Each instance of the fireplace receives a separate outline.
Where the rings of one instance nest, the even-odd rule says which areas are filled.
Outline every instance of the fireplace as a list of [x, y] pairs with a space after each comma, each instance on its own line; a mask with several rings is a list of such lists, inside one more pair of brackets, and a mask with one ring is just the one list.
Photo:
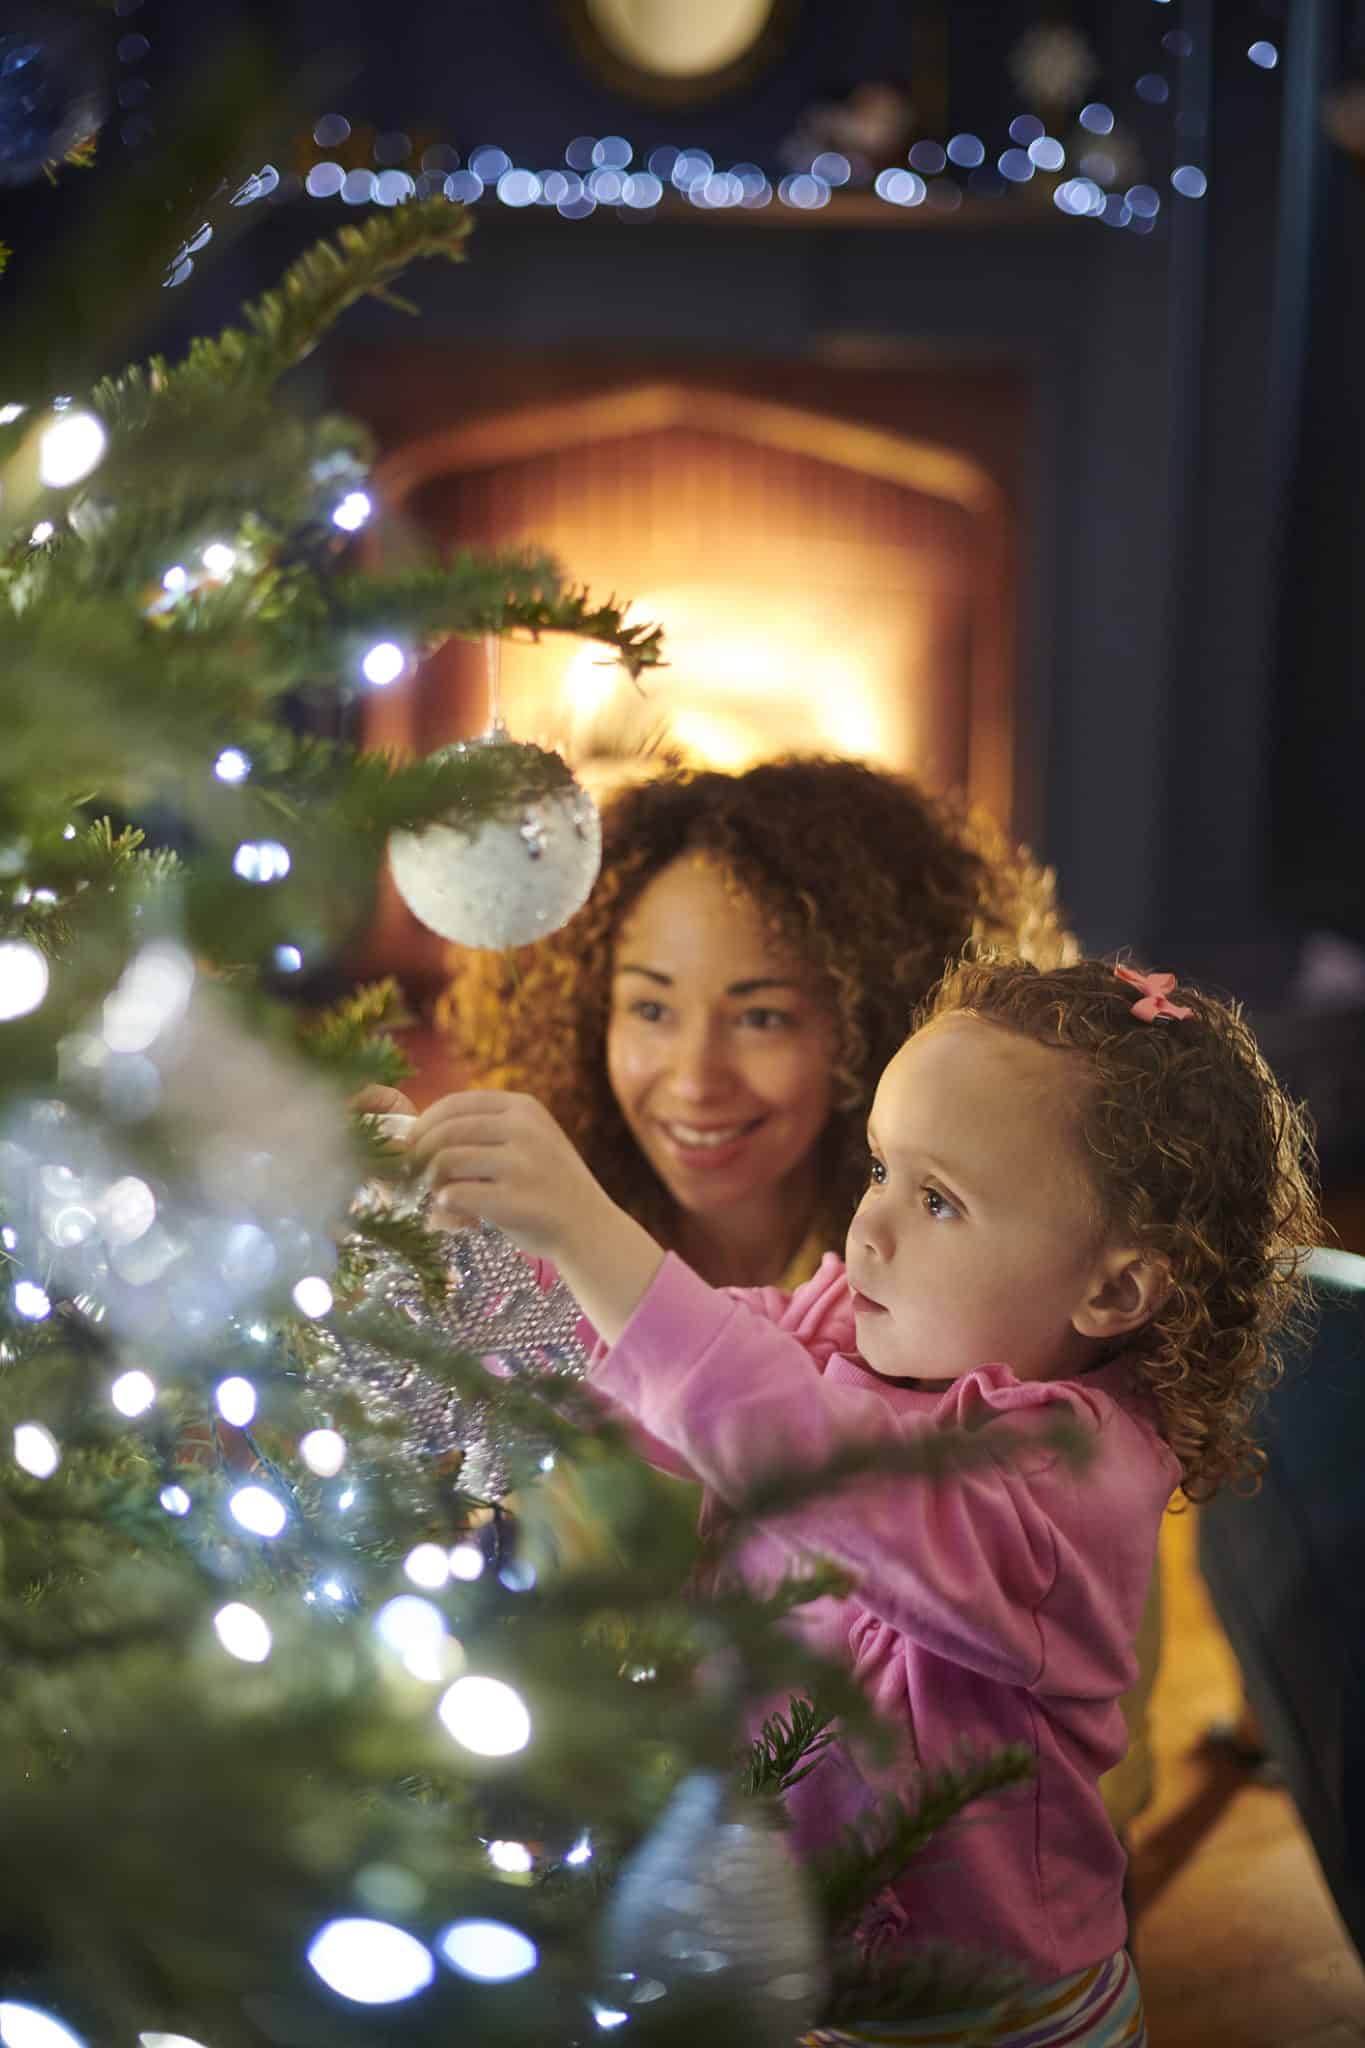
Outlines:
[[[964, 793], [1013, 825], [1017, 514], [1027, 429], [1027, 386], [1012, 369], [877, 362], [850, 347], [829, 362], [733, 365], [527, 354], [521, 361], [422, 351], [361, 357], [349, 367], [346, 404], [373, 423], [382, 444], [375, 477], [387, 511], [441, 549], [538, 545], [556, 554], [574, 581], [633, 600], [632, 616], [664, 623], [668, 665], [636, 687], [595, 648], [554, 640], [503, 649], [501, 701], [513, 733], [559, 747], [591, 785], [639, 770], [640, 755], [660, 743], [699, 763], [735, 769], [785, 749], [850, 753]], [[366, 700], [365, 744], [418, 754], [482, 729], [488, 712], [482, 648], [454, 642], [407, 682]], [[442, 948], [390, 896], [374, 933], [373, 960], [420, 990], [442, 978]]]

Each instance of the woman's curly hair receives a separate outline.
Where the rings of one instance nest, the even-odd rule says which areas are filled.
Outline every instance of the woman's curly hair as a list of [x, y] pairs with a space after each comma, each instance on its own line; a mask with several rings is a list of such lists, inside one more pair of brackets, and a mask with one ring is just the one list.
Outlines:
[[1312, 1134], [1302, 1109], [1284, 1094], [1257, 1046], [1240, 1008], [1182, 986], [1176, 998], [1193, 1016], [1142, 1022], [1132, 1013], [1136, 992], [1108, 962], [1089, 959], [1048, 970], [987, 957], [952, 968], [918, 1013], [916, 1024], [963, 1012], [1017, 1032], [1039, 1045], [1077, 1054], [1091, 1071], [1077, 1098], [1080, 1137], [1090, 1159], [1106, 1228], [1159, 1260], [1169, 1276], [1169, 1293], [1138, 1336], [1139, 1374], [1155, 1404], [1163, 1434], [1181, 1463], [1183, 1492], [1192, 1500], [1206, 1499], [1228, 1477], [1253, 1485], [1265, 1460], [1250, 1434], [1256, 1411], [1280, 1373], [1276, 1337], [1301, 1330], [1310, 1300], [1303, 1262], [1320, 1235]]
[[1075, 953], [1057, 913], [1052, 876], [1009, 847], [995, 825], [925, 793], [909, 780], [839, 758], [787, 757], [735, 774], [677, 769], [618, 790], [603, 806], [603, 872], [586, 906], [558, 932], [514, 953], [453, 956], [457, 972], [436, 1013], [483, 1084], [533, 1092], [551, 1109], [611, 1196], [668, 1242], [670, 1209], [664, 1192], [632, 1138], [608, 1084], [606, 1044], [617, 934], [644, 888], [683, 855], [714, 861], [759, 908], [771, 932], [817, 974], [838, 1022], [833, 1113], [822, 1140], [821, 1209], [813, 1224], [829, 1247], [839, 1246], [862, 1190], [865, 1168], [865, 1121], [880, 1072], [903, 1040], [911, 1009], [973, 937], [1017, 949], [1047, 965]]

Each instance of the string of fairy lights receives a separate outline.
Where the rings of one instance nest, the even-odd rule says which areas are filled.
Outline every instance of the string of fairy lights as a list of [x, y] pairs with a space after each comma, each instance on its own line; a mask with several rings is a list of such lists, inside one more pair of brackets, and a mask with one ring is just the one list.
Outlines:
[[[575, 135], [554, 164], [524, 162], [496, 140], [465, 148], [398, 130], [373, 131], [339, 111], [323, 114], [297, 148], [293, 169], [266, 164], [234, 194], [232, 204], [309, 201], [352, 209], [397, 207], [413, 199], [444, 196], [455, 205], [546, 212], [573, 223], [601, 215], [636, 224], [684, 212], [760, 216], [770, 209], [796, 216], [933, 217], [984, 201], [1151, 234], [1166, 204], [1199, 202], [1210, 189], [1203, 121], [1180, 110], [1179, 68], [1202, 55], [1190, 31], [1158, 25], [1171, 0], [1152, 0], [1156, 39], [1151, 63], [1109, 96], [1080, 103], [1038, 91], [1046, 112], [1019, 111], [999, 133], [962, 129], [938, 137], [918, 135], [902, 154], [882, 160], [850, 149], [816, 148], [785, 166], [746, 159], [727, 162], [686, 139], [639, 146], [624, 133]], [[1248, 34], [1240, 59], [1271, 82], [1280, 65], [1280, 46], [1268, 36]], [[212, 231], [206, 223], [171, 259], [166, 284], [183, 284]], [[1155, 152], [1136, 136], [1140, 121], [1166, 159], [1158, 172], [1147, 159]], [[1165, 130], [1151, 124], [1165, 110]]]

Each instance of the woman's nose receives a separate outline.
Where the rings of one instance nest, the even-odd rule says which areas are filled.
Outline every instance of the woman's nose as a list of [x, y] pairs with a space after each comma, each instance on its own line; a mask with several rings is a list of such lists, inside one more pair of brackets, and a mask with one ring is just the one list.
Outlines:
[[726, 1064], [717, 1033], [702, 1021], [680, 1030], [674, 1045], [671, 1079], [677, 1093], [698, 1101], [723, 1089], [726, 1076]]

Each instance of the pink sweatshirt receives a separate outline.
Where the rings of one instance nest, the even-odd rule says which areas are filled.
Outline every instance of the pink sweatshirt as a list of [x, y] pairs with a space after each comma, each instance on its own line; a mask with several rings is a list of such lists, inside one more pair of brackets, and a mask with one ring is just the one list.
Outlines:
[[877, 1708], [906, 1738], [903, 1761], [875, 1773], [837, 1742], [787, 1798], [798, 1848], [814, 1850], [889, 1789], [906, 1789], [909, 1766], [940, 1767], [961, 1752], [1021, 1743], [1036, 1756], [1036, 1778], [976, 1805], [938, 1837], [894, 1889], [910, 1935], [1015, 1960], [1043, 1983], [1106, 1958], [1124, 1944], [1123, 1860], [1097, 1786], [1126, 1745], [1118, 1699], [1137, 1675], [1134, 1648], [1163, 1512], [1180, 1471], [1120, 1358], [1074, 1382], [1020, 1382], [1006, 1364], [984, 1366], [934, 1391], [899, 1387], [874, 1375], [858, 1361], [843, 1262], [828, 1254], [814, 1278], [789, 1296], [776, 1289], [715, 1291], [670, 1254], [617, 1344], [593, 1360], [591, 1383], [633, 1418], [722, 1504], [774, 1467], [818, 1464], [849, 1440], [911, 1438], [954, 1423], [975, 1430], [1001, 1421], [1024, 1439], [1067, 1417], [1093, 1437], [1094, 1457], [1079, 1473], [1049, 1451], [937, 1482], [876, 1476], [773, 1522], [746, 1543], [740, 1565], [749, 1584], [773, 1584], [802, 1552], [833, 1559], [856, 1575], [856, 1590], [797, 1608], [792, 1621], [816, 1650], [849, 1665]]

